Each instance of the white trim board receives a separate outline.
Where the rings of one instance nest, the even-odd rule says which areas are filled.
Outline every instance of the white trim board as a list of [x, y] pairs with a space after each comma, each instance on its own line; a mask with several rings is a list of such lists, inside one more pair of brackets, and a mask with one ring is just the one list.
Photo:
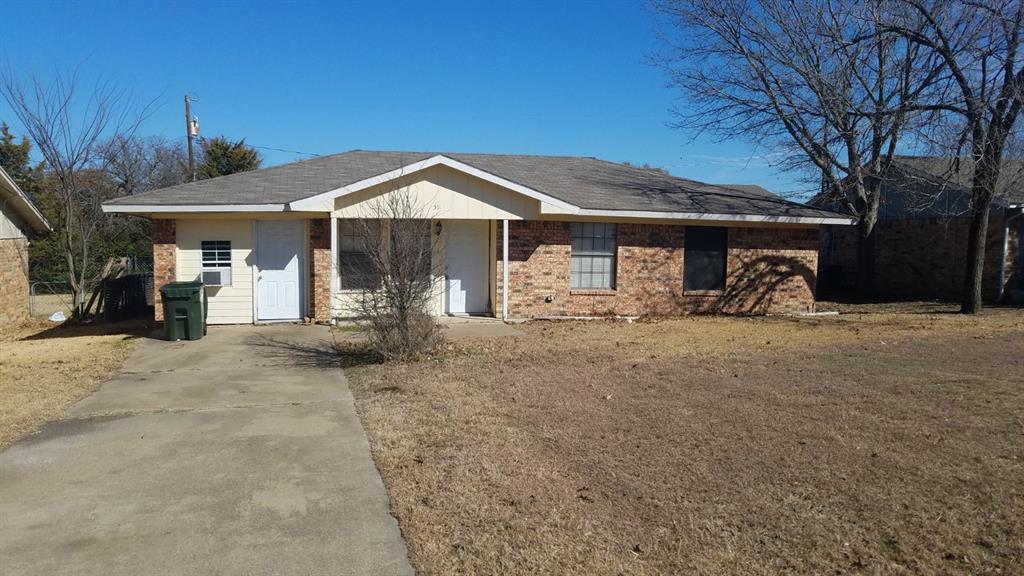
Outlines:
[[287, 204], [247, 204], [203, 205], [137, 205], [119, 204], [109, 205], [103, 204], [101, 210], [105, 213], [217, 213], [244, 212], [287, 212]]

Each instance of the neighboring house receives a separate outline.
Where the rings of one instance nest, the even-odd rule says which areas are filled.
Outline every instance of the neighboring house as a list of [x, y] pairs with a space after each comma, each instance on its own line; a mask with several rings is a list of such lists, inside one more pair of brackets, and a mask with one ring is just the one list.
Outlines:
[[[956, 164], [949, 158], [901, 156], [895, 159], [883, 181], [879, 218], [874, 231], [874, 285], [877, 296], [897, 298], [957, 299], [962, 295], [969, 228], [971, 165], [966, 161]], [[1007, 162], [997, 188], [997, 195], [990, 217], [983, 278], [983, 298], [988, 301], [1024, 300], [1024, 257], [1020, 248], [1024, 219], [1021, 215], [1024, 196], [1024, 163]], [[819, 261], [822, 292], [840, 292], [852, 290], [856, 282], [857, 268], [856, 250], [858, 235], [856, 228], [826, 226], [822, 235], [822, 251]], [[822, 207], [835, 207], [830, 200], [819, 197], [809, 203]]]
[[50, 231], [50, 225], [33, 203], [4, 170], [0, 166], [0, 329], [26, 321], [30, 314], [30, 290], [28, 256], [29, 240]]
[[172, 187], [106, 202], [104, 211], [148, 216], [153, 222], [155, 283], [158, 288], [166, 282], [224, 275], [221, 286], [208, 287], [210, 323], [243, 323], [310, 318], [323, 322], [346, 314], [365, 277], [356, 220], [373, 212], [367, 207], [400, 189], [413, 196], [424, 214], [424, 237], [431, 238], [435, 281], [439, 288], [433, 311], [437, 314], [481, 314], [507, 318], [574, 316], [673, 314], [706, 311], [733, 313], [796, 313], [813, 311], [820, 225], [850, 223], [845, 215], [789, 202], [762, 190], [727, 188], [678, 178], [656, 171], [582, 157], [354, 151]]

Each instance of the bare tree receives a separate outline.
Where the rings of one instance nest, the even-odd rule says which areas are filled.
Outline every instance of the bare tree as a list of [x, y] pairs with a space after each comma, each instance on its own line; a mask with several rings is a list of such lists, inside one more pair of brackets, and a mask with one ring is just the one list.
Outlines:
[[364, 328], [373, 349], [386, 360], [406, 359], [435, 350], [442, 340], [440, 329], [432, 312], [438, 293], [432, 261], [434, 235], [431, 229], [431, 216], [408, 188], [400, 186], [363, 204], [357, 218], [341, 222], [351, 232], [343, 237], [339, 264], [343, 285], [357, 290], [351, 311]]
[[[1024, 98], [1024, 61], [1020, 54], [1024, 7], [1019, 0], [897, 0], [903, 10], [890, 12], [889, 21], [880, 32], [894, 33], [940, 59], [948, 72], [947, 89], [927, 107], [931, 112], [934, 125], [944, 126], [951, 118], [958, 127], [955, 137], [939, 145], [953, 158], [952, 171], [963, 169], [971, 175], [970, 227], [967, 248], [967, 263], [961, 307], [962, 313], [976, 313], [982, 308], [982, 284], [989, 217], [998, 190], [1003, 162]], [[961, 158], [966, 158], [967, 167], [960, 166]]]
[[164, 138], [155, 136], [143, 137], [126, 134], [118, 134], [101, 143], [98, 152], [102, 163], [117, 185], [122, 195], [130, 195], [189, 182], [187, 156], [182, 143], [172, 143]]
[[[850, 0], [655, 0], [655, 8], [673, 24], [666, 38], [667, 51], [657, 59], [685, 98], [685, 105], [677, 109], [677, 127], [698, 133], [707, 132], [723, 138], [743, 137], [759, 145], [776, 147], [783, 153], [780, 168], [798, 170], [818, 181], [822, 191], [857, 216], [859, 228], [857, 289], [862, 297], [871, 292], [873, 261], [872, 235], [879, 211], [882, 180], [896, 153], [898, 144], [916, 118], [913, 104], [928, 94], [944, 73], [936, 57], [903, 37], [875, 35], [883, 16], [879, 3]], [[852, 42], [863, 37], [873, 37], [873, 42]]]
[[35, 77], [26, 83], [21, 82], [9, 71], [0, 76], [0, 91], [44, 159], [51, 190], [55, 194], [58, 216], [55, 228], [66, 263], [67, 283], [73, 295], [75, 317], [81, 318], [85, 313], [87, 287], [95, 280], [95, 271], [90, 266], [93, 238], [106, 220], [99, 205], [116, 194], [106, 174], [101, 144], [105, 138], [133, 134], [144, 115], [131, 113], [125, 92], [109, 82], [100, 82], [87, 94], [80, 94], [78, 73], [57, 74], [49, 84]]

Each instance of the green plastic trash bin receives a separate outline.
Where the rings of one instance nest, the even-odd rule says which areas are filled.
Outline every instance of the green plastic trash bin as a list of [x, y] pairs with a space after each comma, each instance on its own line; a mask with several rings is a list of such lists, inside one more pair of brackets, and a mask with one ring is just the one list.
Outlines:
[[207, 297], [202, 283], [198, 281], [190, 282], [175, 282], [169, 283], [160, 288], [164, 316], [165, 338], [170, 341], [183, 340], [199, 340], [206, 332]]

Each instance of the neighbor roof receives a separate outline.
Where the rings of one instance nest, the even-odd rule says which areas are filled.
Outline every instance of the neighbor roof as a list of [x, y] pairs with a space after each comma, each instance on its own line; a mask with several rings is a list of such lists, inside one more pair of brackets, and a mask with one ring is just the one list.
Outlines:
[[152, 207], [155, 213], [163, 206], [286, 205], [343, 188], [436, 157], [450, 159], [586, 211], [618, 211], [771, 216], [805, 218], [842, 218], [838, 213], [785, 200], [759, 187], [748, 185], [720, 186], [676, 177], [654, 170], [605, 161], [589, 157], [418, 152], [389, 152], [356, 150], [284, 165], [196, 182], [117, 199], [105, 204], [116, 211], [119, 206]]
[[18, 226], [27, 236], [33, 236], [50, 232], [53, 228], [39, 210], [2, 167], [0, 167], [0, 207]]
[[[910, 156], [896, 156], [884, 177], [879, 212], [879, 220], [889, 220], [960, 217], [969, 214], [971, 203], [971, 181], [973, 177], [973, 162], [969, 159], [959, 159], [944, 157]], [[993, 208], [997, 210], [1024, 204], [1024, 161], [1005, 161], [996, 189]], [[811, 200], [810, 204], [823, 207], [838, 207], [835, 199], [822, 193]]]

